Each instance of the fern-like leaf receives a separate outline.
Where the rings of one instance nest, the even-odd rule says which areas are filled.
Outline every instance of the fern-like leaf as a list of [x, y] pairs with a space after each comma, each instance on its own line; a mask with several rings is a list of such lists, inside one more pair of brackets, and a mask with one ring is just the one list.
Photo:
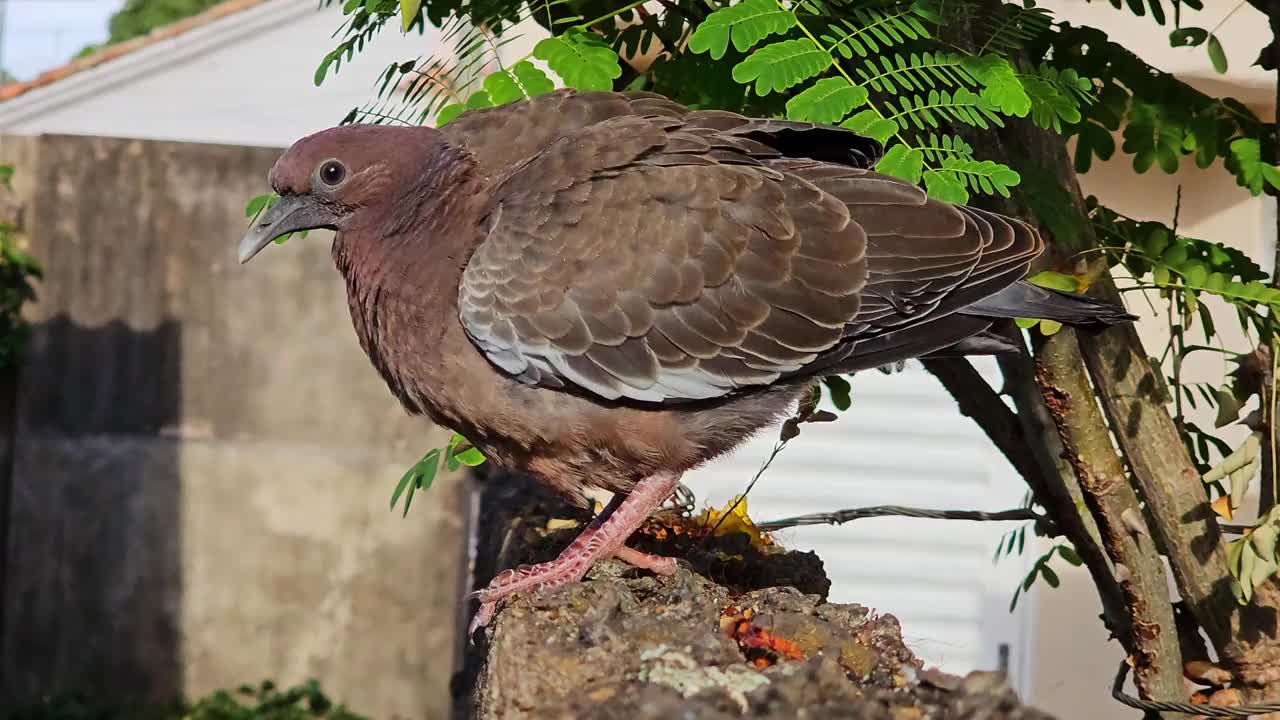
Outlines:
[[510, 69], [492, 73], [483, 80], [483, 87], [493, 104], [499, 105], [549, 92], [555, 87], [552, 81], [538, 68], [527, 61], [521, 61]]
[[923, 130], [927, 127], [936, 129], [944, 122], [951, 121], [960, 122], [983, 129], [1004, 124], [989, 101], [967, 89], [958, 89], [953, 92], [932, 90], [926, 96], [916, 95], [904, 95], [897, 98], [901, 110], [889, 118], [895, 121], [903, 128], [913, 126], [918, 130]]
[[1051, 28], [1053, 21], [1052, 12], [1046, 8], [1034, 7], [1024, 7], [1007, 3], [994, 6], [983, 3], [973, 3], [968, 5], [974, 36], [979, 45], [980, 52], [994, 52], [1006, 55], [1031, 44]]
[[897, 94], [908, 91], [922, 92], [941, 87], [975, 86], [977, 81], [965, 66], [965, 58], [954, 53], [932, 53], [926, 52], [922, 54], [912, 53], [906, 56], [899, 54], [880, 56], [878, 68], [874, 58], [855, 71], [864, 84], [876, 91]]
[[535, 46], [533, 56], [544, 61], [568, 87], [583, 90], [612, 90], [612, 81], [621, 75], [618, 54], [597, 36], [580, 30], [571, 30], [563, 34], [544, 39]]
[[1043, 64], [1036, 72], [1018, 76], [1031, 102], [1031, 118], [1040, 127], [1061, 133], [1063, 124], [1075, 125], [1082, 119], [1081, 107], [1093, 102], [1093, 83], [1090, 79], [1081, 77], [1072, 69], [1059, 70]]
[[966, 58], [966, 67], [982, 86], [981, 96], [995, 108], [1007, 115], [1025, 117], [1031, 109], [1031, 100], [1013, 67], [1005, 58], [995, 55], [981, 55]]
[[734, 67], [732, 74], [735, 81], [745, 84], [754, 82], [756, 93], [761, 96], [782, 91], [820, 74], [835, 62], [829, 53], [806, 38], [781, 41], [765, 46], [757, 50]]
[[698, 26], [689, 39], [688, 49], [696, 53], [708, 53], [714, 59], [719, 60], [726, 54], [730, 40], [738, 52], [745, 52], [761, 40], [771, 35], [784, 33], [796, 24], [796, 15], [791, 11], [780, 7], [775, 0], [744, 0], [735, 4], [724, 7], [712, 13]]
[[1005, 165], [988, 160], [979, 161], [971, 159], [950, 158], [943, 161], [942, 169], [953, 174], [971, 189], [986, 194], [996, 194], [1006, 197], [1010, 197], [1010, 188], [1017, 185], [1021, 179], [1017, 172]]
[[956, 204], [963, 204], [968, 202], [969, 194], [964, 182], [955, 172], [944, 170], [928, 170], [923, 173], [923, 178], [928, 195], [939, 200]]
[[788, 119], [828, 124], [835, 124], [844, 118], [854, 109], [864, 104], [868, 98], [868, 92], [863, 87], [852, 85], [843, 77], [827, 77], [819, 80], [810, 87], [791, 98], [786, 105]]
[[845, 59], [851, 59], [856, 55], [862, 57], [879, 54], [889, 48], [911, 41], [929, 38], [930, 34], [921, 20], [922, 6], [915, 4], [904, 4], [888, 10], [874, 9], [855, 9], [850, 12], [855, 20], [841, 19], [832, 23], [819, 36], [826, 46]]
[[841, 126], [863, 136], [872, 138], [883, 144], [898, 132], [898, 124], [894, 121], [883, 117], [874, 110], [868, 109], [860, 112], [843, 122]]
[[924, 163], [923, 153], [919, 150], [900, 143], [890, 147], [877, 164], [875, 170], [880, 173], [916, 183], [920, 181]]
[[973, 148], [965, 140], [953, 135], [938, 135], [934, 133], [930, 133], [923, 137], [923, 144], [916, 145], [924, 154], [926, 161], [932, 164], [941, 165], [946, 161], [953, 158], [965, 160], [973, 160]]

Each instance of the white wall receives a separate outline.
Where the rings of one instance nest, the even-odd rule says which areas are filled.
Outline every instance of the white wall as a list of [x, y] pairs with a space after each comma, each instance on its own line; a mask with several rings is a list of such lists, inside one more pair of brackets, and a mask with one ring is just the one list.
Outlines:
[[[77, 134], [284, 147], [303, 136], [338, 124], [350, 109], [373, 99], [381, 71], [390, 63], [447, 53], [435, 29], [403, 35], [394, 21], [351, 62], [316, 87], [312, 78], [320, 61], [339, 41], [331, 36], [344, 20], [337, 6], [318, 10], [316, 0], [276, 0], [111, 61], [0, 105], [0, 132]], [[517, 41], [504, 49], [504, 54], [525, 54], [529, 41]]]

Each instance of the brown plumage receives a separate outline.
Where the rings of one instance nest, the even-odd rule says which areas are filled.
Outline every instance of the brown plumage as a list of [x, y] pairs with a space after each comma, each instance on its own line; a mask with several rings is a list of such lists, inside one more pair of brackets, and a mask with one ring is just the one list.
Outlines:
[[1014, 219], [933, 200], [910, 184], [869, 171], [879, 150], [875, 143], [837, 128], [688, 109], [656, 94], [555, 92], [532, 100], [464, 114], [442, 129], [350, 125], [301, 139], [278, 161], [269, 178], [282, 199], [243, 240], [242, 261], [283, 232], [314, 227], [337, 229], [332, 252], [346, 284], [358, 341], [406, 409], [462, 433], [497, 464], [530, 473], [575, 501], [592, 485], [620, 494], [594, 528], [558, 561], [500, 578], [482, 598], [488, 605], [514, 590], [575, 580], [595, 560], [613, 553], [660, 571], [668, 566], [625, 549], [620, 544], [685, 471], [734, 447], [760, 428], [775, 422], [820, 374], [851, 372], [933, 354], [999, 351], [1009, 345], [986, 332], [995, 318], [1027, 315], [1102, 326], [1130, 318], [1121, 308], [1045, 291], [1020, 281], [1043, 245], [1033, 227]]

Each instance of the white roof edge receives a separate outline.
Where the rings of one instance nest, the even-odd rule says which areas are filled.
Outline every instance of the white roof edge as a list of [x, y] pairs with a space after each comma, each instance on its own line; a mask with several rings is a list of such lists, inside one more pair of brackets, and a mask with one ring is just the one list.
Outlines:
[[263, 4], [234, 13], [205, 25], [160, 41], [30, 91], [11, 100], [0, 102], [0, 132], [6, 131], [14, 125], [104, 91], [235, 41], [244, 36], [262, 31], [310, 12], [325, 11], [315, 0], [269, 0]]

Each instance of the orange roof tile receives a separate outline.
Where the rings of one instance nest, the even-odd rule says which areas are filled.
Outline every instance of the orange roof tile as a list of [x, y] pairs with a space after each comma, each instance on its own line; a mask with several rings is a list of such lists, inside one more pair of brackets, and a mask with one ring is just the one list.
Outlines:
[[268, 0], [226, 0], [201, 13], [154, 29], [147, 34], [124, 42], [107, 46], [89, 55], [43, 73], [32, 80], [0, 85], [0, 103], [18, 97], [32, 90], [49, 85], [77, 73], [96, 67], [112, 60], [217, 21], [231, 15], [268, 2]]

